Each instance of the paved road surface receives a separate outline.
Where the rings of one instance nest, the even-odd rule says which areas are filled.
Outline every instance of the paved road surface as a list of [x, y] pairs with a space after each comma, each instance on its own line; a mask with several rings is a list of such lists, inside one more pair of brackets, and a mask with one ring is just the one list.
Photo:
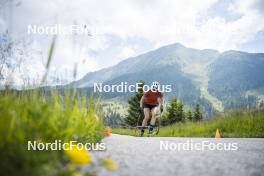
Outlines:
[[[102, 171], [98, 174], [104, 176], [104, 175], [137, 176], [161, 176], [180, 175], [184, 176], [193, 175], [204, 176], [202, 175], [215, 176], [221, 176], [225, 175], [236, 176], [246, 176], [250, 175], [255, 176], [259, 176], [264, 175], [264, 139], [240, 139], [236, 138], [228, 139], [193, 138], [177, 138], [173, 137], [165, 138], [144, 137], [144, 138], [116, 135], [112, 135], [112, 136], [103, 140], [106, 143], [107, 151], [101, 152], [95, 152], [95, 157], [102, 157], [109, 156], [117, 162], [119, 169], [114, 173], [110, 173], [106, 171]], [[237, 151], [224, 151], [216, 150], [212, 151], [207, 148], [203, 151], [191, 150], [187, 151], [180, 147], [180, 151], [174, 148], [179, 143], [185, 143], [189, 141], [193, 143], [208, 143], [208, 141], [216, 144], [217, 143], [237, 143]], [[162, 151], [160, 144], [161, 140], [164, 143], [168, 142], [171, 147], [170, 150], [164, 150], [164, 145]]]

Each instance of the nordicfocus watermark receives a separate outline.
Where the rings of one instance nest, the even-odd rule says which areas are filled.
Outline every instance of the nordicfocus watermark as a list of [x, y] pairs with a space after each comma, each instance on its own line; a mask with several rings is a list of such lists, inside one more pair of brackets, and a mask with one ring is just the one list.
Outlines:
[[[141, 87], [145, 93], [146, 92], [149, 90], [153, 90], [151, 86], [146, 84], [142, 86], [142, 83], [129, 84], [126, 82], [120, 82], [120, 84], [115, 84], [111, 85], [99, 83], [94, 83], [93, 86], [93, 91], [96, 92], [101, 92], [99, 93], [106, 92], [106, 93], [110, 92], [114, 93], [115, 92], [123, 93], [130, 92], [137, 92]], [[156, 89], [153, 91], [167, 92], [171, 92], [172, 90], [172, 86], [170, 85], [159, 85], [157, 91]]]
[[56, 24], [47, 26], [43, 25], [39, 25], [29, 24], [27, 27], [27, 31], [28, 35], [34, 34], [41, 35], [71, 35], [75, 34], [80, 35], [91, 35], [92, 33], [92, 28], [88, 27], [86, 26], [88, 25], [73, 25], [75, 24], [70, 25], [66, 25]]
[[198, 142], [195, 142], [191, 140], [187, 140], [186, 142], [177, 142], [164, 141], [160, 141], [160, 150], [180, 151], [193, 151], [191, 150], [198, 151], [203, 151], [208, 150], [215, 151], [213, 150], [222, 151], [237, 151], [238, 149], [238, 143], [222, 142], [212, 142], [207, 140]]
[[47, 143], [35, 141], [28, 141], [27, 145], [27, 149], [30, 150], [35, 150], [42, 151], [47, 150], [45, 151], [52, 150], [71, 150], [74, 148], [78, 149], [79, 150], [83, 150], [83, 149], [91, 151], [102, 151], [106, 150], [106, 146], [105, 143], [79, 143], [76, 141], [71, 141], [67, 143], [64, 143], [60, 140], [56, 140], [53, 142]]

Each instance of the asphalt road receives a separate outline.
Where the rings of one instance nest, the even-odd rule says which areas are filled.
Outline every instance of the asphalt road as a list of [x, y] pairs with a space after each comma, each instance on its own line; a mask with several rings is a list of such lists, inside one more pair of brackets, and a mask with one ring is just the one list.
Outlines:
[[[98, 174], [101, 175], [140, 176], [160, 176], [181, 175], [185, 176], [192, 175], [205, 176], [203, 175], [214, 176], [221, 176], [225, 175], [236, 176], [246, 176], [250, 175], [255, 176], [259, 176], [264, 175], [264, 139], [252, 139], [230, 138], [226, 139], [196, 138], [157, 137], [142, 137], [144, 138], [118, 135], [112, 135], [102, 141], [106, 143], [107, 150], [102, 152], [95, 152], [95, 157], [104, 157], [109, 156], [118, 163], [118, 169], [116, 172], [102, 171]], [[216, 144], [220, 147], [218, 149], [210, 150], [208, 146], [214, 147]], [[197, 148], [191, 148], [191, 146], [197, 145]], [[205, 145], [203, 149], [201, 149], [201, 145]], [[228, 150], [222, 150], [224, 146]]]

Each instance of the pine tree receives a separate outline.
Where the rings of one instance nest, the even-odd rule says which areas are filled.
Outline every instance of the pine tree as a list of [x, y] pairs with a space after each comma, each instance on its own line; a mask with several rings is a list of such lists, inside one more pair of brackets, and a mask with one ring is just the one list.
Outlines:
[[185, 118], [184, 115], [183, 107], [183, 103], [182, 102], [178, 102], [177, 98], [176, 97], [172, 97], [172, 98], [169, 105], [168, 110], [167, 108], [168, 114], [168, 123], [171, 124], [178, 122], [183, 122]]
[[203, 116], [202, 118], [202, 114], [200, 109], [200, 105], [197, 103], [195, 106], [195, 110], [193, 115], [193, 119], [196, 121], [198, 121], [202, 120]]
[[129, 106], [128, 111], [128, 115], [124, 118], [125, 125], [135, 126], [137, 125], [141, 125], [142, 121], [143, 121], [144, 115], [142, 108], [140, 108], [140, 102], [141, 98], [143, 95], [143, 91], [142, 87], [144, 86], [144, 81], [140, 81], [139, 83], [141, 83], [139, 88], [135, 95], [131, 97], [128, 101]]
[[168, 112], [168, 117], [167, 115], [168, 119], [168, 123], [170, 124], [174, 124], [173, 123], [177, 122], [177, 117], [176, 119], [177, 115], [177, 110], [178, 106], [177, 99], [176, 97], [172, 97], [170, 101], [170, 103], [167, 110]]
[[186, 116], [189, 121], [193, 121], [193, 115], [191, 111], [192, 110], [188, 110]]
[[180, 122], [184, 122], [185, 119], [183, 107], [183, 103], [180, 101], [179, 103], [178, 101], [177, 110], [176, 118], [177, 120], [175, 121]]

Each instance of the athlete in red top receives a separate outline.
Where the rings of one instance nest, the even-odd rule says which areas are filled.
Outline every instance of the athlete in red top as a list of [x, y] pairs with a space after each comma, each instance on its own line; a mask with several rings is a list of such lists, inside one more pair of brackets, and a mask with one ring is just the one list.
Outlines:
[[[163, 93], [159, 92], [158, 87], [159, 89], [159, 83], [155, 81], [155, 82], [152, 83], [151, 90], [148, 91], [144, 93], [140, 101], [140, 104], [141, 108], [144, 108], [144, 119], [142, 123], [142, 127], [145, 127], [147, 124], [150, 117], [150, 112], [151, 114], [151, 118], [149, 132], [150, 134], [151, 132], [152, 134], [156, 119], [156, 115], [157, 107], [159, 106], [161, 111], [163, 111]], [[141, 136], [143, 136], [144, 132], [144, 128], [142, 128], [141, 131]]]

